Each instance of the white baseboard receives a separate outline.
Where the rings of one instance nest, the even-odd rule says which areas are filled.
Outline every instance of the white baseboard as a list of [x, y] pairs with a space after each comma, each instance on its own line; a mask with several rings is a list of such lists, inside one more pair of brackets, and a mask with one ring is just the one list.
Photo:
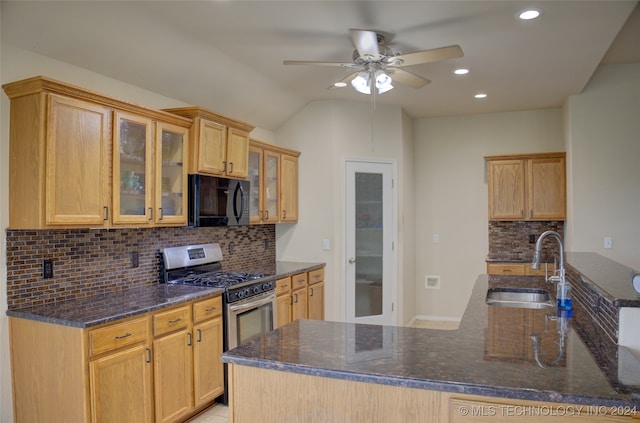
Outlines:
[[411, 320], [412, 323], [417, 320], [430, 321], [457, 322], [461, 322], [461, 317], [442, 316], [420, 315], [416, 315]]

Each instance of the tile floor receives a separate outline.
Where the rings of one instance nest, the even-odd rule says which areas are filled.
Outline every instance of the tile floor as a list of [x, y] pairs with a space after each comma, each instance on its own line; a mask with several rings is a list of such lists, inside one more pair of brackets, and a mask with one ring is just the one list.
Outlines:
[[[216, 405], [191, 419], [187, 423], [228, 423], [229, 419], [229, 414], [228, 407], [221, 404], [216, 404]], [[417, 328], [421, 328], [445, 330], [454, 330], [458, 328], [460, 322], [442, 321], [417, 320], [410, 326]]]

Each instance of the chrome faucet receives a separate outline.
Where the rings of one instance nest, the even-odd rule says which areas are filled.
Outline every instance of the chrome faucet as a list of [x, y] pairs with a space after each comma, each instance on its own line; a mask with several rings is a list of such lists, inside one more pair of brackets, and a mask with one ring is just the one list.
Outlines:
[[557, 276], [552, 276], [546, 279], [549, 281], [554, 282], [565, 283], [565, 257], [563, 241], [559, 233], [549, 230], [542, 233], [536, 242], [534, 254], [531, 267], [534, 269], [540, 269], [540, 258], [543, 242], [546, 237], [550, 236], [554, 238], [558, 241], [560, 253], [559, 262], [559, 268], [557, 271]]

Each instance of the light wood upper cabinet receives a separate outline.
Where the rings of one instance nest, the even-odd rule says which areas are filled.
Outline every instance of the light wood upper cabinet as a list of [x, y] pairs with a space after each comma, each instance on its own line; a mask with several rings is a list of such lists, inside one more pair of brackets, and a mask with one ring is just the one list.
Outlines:
[[162, 122], [158, 122], [156, 126], [155, 147], [155, 167], [154, 202], [155, 210], [152, 217], [156, 226], [163, 226], [172, 224], [179, 225], [186, 225], [188, 217], [187, 212], [188, 203], [187, 192], [187, 160], [189, 132], [187, 128]]
[[488, 172], [489, 211], [489, 219], [494, 220], [564, 220], [566, 216], [566, 176], [565, 153], [545, 153], [541, 154], [502, 156], [490, 156], [486, 157]]
[[296, 222], [298, 219], [298, 157], [285, 154], [281, 154], [281, 185], [280, 196], [281, 218], [281, 222]]
[[[2, 85], [11, 102], [9, 193], [9, 228], [14, 229], [43, 229], [47, 228], [133, 226], [147, 225], [166, 226], [186, 224], [186, 197], [182, 206], [172, 208], [176, 215], [162, 220], [163, 201], [154, 194], [156, 187], [161, 191], [163, 178], [173, 178], [176, 173], [165, 173], [165, 160], [160, 167], [154, 159], [162, 153], [162, 138], [154, 131], [169, 127], [182, 137], [185, 146], [184, 160], [187, 156], [188, 130], [192, 123], [191, 119], [121, 101], [84, 89], [42, 77], [36, 77]], [[186, 175], [185, 180], [180, 190], [186, 189]]]
[[190, 148], [189, 173], [210, 175], [241, 179], [246, 179], [248, 170], [248, 157], [249, 133], [255, 128], [251, 125], [229, 118], [199, 107], [179, 108], [165, 109], [165, 111], [181, 116], [193, 119], [190, 135]]
[[289, 223], [298, 221], [298, 157], [300, 153], [261, 141], [251, 139], [249, 150], [249, 180], [251, 185], [250, 200], [250, 223]]
[[108, 108], [87, 101], [39, 92], [34, 94], [13, 98], [11, 105], [10, 133], [9, 206], [10, 228], [27, 229], [73, 225], [103, 226], [109, 204], [109, 158], [111, 123], [111, 112]]
[[529, 159], [527, 163], [528, 175], [528, 184], [527, 197], [529, 208], [529, 214], [528, 218], [531, 220], [564, 220], [566, 216], [566, 167], [564, 154], [562, 157], [546, 157]]
[[115, 128], [113, 164], [113, 224], [146, 225], [162, 226], [172, 224], [183, 225], [187, 224], [187, 198], [186, 194], [187, 184], [186, 162], [188, 135], [188, 129], [163, 122], [155, 122], [149, 118], [115, 111]]

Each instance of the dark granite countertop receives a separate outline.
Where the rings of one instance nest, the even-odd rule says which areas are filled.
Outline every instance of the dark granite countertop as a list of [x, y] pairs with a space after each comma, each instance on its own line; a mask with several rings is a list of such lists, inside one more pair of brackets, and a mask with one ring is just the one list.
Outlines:
[[632, 282], [632, 276], [640, 272], [609, 259], [596, 253], [584, 252], [566, 253], [567, 267], [573, 267], [582, 277], [583, 282], [587, 283], [600, 292], [612, 302], [615, 307], [640, 307], [640, 294], [633, 289]]
[[[544, 278], [531, 276], [517, 277], [480, 275], [458, 330], [450, 331], [305, 320], [298, 320], [223, 354], [223, 362], [269, 369], [357, 381], [431, 390], [538, 401], [608, 406], [640, 406], [640, 388], [628, 387], [609, 381], [576, 332], [571, 329], [568, 336], [566, 360], [561, 368], [545, 369], [529, 360], [502, 359], [488, 355], [490, 342], [525, 343], [524, 348], [532, 348], [529, 336], [515, 337], [510, 330], [494, 330], [493, 340], [489, 339], [489, 308], [484, 301], [488, 287], [517, 286], [545, 286]], [[505, 321], [507, 329], [513, 322]]]
[[[51, 304], [8, 310], [6, 315], [10, 316], [82, 328], [86, 328], [191, 301], [222, 294], [223, 289], [196, 286], [156, 284], [127, 289], [114, 293], [78, 299], [62, 301]], [[322, 263], [278, 262], [271, 269], [252, 269], [251, 271], [270, 274], [275, 273], [278, 278], [322, 268], [326, 264]]]
[[6, 311], [8, 316], [16, 317], [82, 328], [86, 328], [148, 312], [199, 299], [222, 294], [223, 289], [182, 285], [156, 284], [125, 290], [120, 292], [85, 298], [65, 301], [44, 305]]
[[282, 278], [301, 273], [320, 269], [325, 267], [325, 263], [301, 262], [294, 262], [276, 261], [276, 272], [277, 278]]

